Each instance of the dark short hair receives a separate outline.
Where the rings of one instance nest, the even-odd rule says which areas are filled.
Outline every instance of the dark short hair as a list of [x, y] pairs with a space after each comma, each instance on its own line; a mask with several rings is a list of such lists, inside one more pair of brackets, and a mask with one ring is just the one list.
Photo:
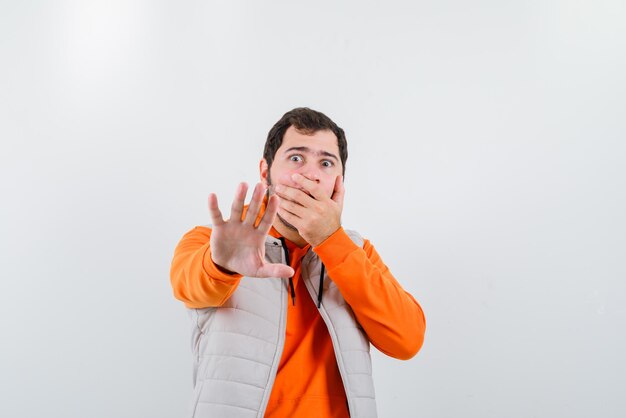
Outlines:
[[346, 161], [348, 156], [347, 143], [344, 131], [328, 117], [322, 113], [306, 107], [298, 107], [284, 114], [280, 120], [270, 129], [265, 145], [263, 155], [270, 169], [276, 153], [282, 144], [284, 135], [287, 130], [290, 126], [294, 126], [297, 130], [305, 134], [313, 134], [318, 131], [329, 130], [333, 132], [337, 138], [340, 157], [342, 164], [342, 174], [345, 174]]

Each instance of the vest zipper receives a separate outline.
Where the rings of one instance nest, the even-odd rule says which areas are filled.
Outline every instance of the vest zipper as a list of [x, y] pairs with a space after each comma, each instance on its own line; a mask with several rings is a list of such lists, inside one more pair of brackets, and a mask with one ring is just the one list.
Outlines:
[[[286, 263], [289, 267], [290, 265], [290, 257], [289, 253], [284, 237], [280, 237], [279, 240], [281, 241], [283, 250], [284, 252]], [[293, 277], [289, 277], [289, 283], [290, 293], [292, 301], [293, 306], [295, 306], [295, 301], [296, 297], [295, 290], [293, 282]]]
[[321, 306], [323, 292], [323, 288], [324, 276], [325, 268], [324, 264], [320, 261], [321, 265], [321, 268], [319, 280], [318, 301], [317, 307], [320, 308]]

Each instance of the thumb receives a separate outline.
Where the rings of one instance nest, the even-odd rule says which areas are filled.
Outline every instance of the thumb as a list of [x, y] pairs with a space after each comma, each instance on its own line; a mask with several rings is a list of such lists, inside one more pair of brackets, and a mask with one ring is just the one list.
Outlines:
[[343, 183], [343, 176], [337, 176], [334, 187], [333, 194], [331, 198], [334, 201], [341, 207], [343, 207], [343, 205], [345, 190]]
[[287, 265], [281, 264], [264, 264], [257, 272], [255, 277], [264, 278], [274, 277], [283, 278], [288, 278], [292, 277], [295, 273], [293, 269]]

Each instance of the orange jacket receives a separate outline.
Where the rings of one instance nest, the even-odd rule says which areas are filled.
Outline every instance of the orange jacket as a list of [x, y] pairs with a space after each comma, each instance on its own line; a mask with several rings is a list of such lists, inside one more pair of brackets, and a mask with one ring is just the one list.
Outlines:
[[[364, 239], [363, 248], [357, 247], [341, 227], [322, 243], [313, 249], [325, 265], [329, 276], [338, 287], [374, 346], [387, 355], [400, 359], [409, 359], [417, 353], [423, 343], [425, 320], [422, 309], [412, 296], [402, 289], [369, 241]], [[296, 305], [288, 304], [286, 337], [284, 349], [266, 412], [265, 417], [348, 417], [346, 398], [329, 334], [314, 302], [303, 285], [299, 285], [301, 259], [310, 249], [310, 245], [300, 248], [285, 239], [290, 253], [290, 263], [295, 272], [293, 280], [296, 293]], [[191, 308], [217, 307], [222, 305], [237, 287], [241, 275], [225, 273], [214, 264], [210, 255], [210, 228], [196, 227], [185, 234], [176, 248], [171, 269], [171, 281], [175, 297]], [[278, 239], [281, 235], [272, 227], [270, 234]]]

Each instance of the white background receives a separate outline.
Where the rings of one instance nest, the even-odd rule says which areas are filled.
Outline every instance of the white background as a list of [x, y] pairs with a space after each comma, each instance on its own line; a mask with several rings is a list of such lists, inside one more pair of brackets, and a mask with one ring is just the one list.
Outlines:
[[184, 417], [191, 392], [191, 360], [188, 319], [183, 305], [172, 297], [168, 272], [175, 244], [188, 229], [210, 222], [205, 202], [211, 190], [228, 206], [238, 181], [256, 182], [264, 141], [270, 127], [290, 108], [305, 105], [324, 112], [346, 130], [349, 143], [344, 224], [370, 238], [400, 282], [420, 301], [428, 320], [423, 350], [408, 362], [389, 359], [374, 350], [374, 370], [380, 417], [622, 417], [626, 415], [626, 218], [626, 2], [601, 0], [473, 1], [249, 1], [2, 1], [0, 8], [0, 417]]

